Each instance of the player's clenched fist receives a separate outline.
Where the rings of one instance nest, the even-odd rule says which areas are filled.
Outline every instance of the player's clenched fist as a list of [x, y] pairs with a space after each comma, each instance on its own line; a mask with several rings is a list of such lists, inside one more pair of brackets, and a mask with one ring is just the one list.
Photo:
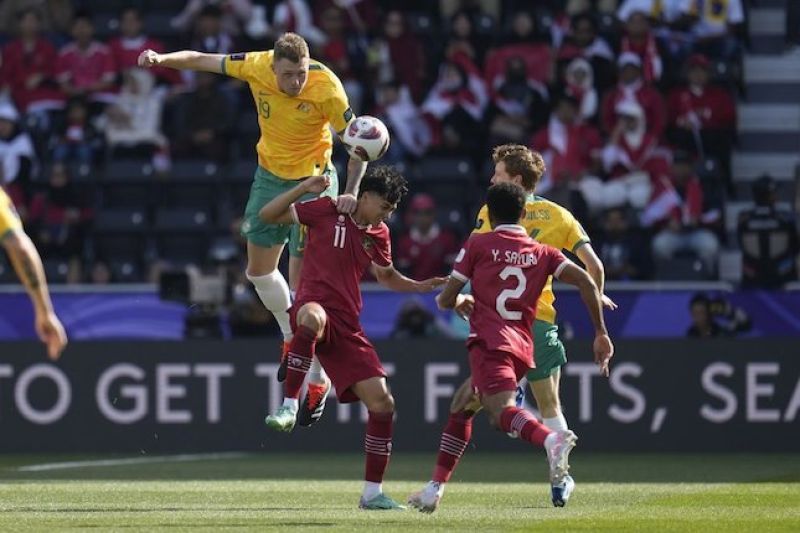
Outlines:
[[303, 186], [307, 192], [311, 193], [318, 194], [322, 192], [328, 188], [330, 184], [330, 177], [323, 175], [316, 176], [312, 176], [304, 180]]
[[150, 49], [146, 49], [139, 56], [137, 62], [140, 67], [148, 68], [159, 64], [160, 60], [159, 54], [154, 51]]

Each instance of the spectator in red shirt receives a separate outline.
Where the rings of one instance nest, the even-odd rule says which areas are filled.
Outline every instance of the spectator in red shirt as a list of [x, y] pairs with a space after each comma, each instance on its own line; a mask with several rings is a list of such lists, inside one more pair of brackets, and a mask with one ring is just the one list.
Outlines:
[[593, 176], [584, 178], [581, 183], [581, 190], [586, 201], [593, 210], [602, 210], [627, 204], [637, 209], [642, 209], [647, 205], [653, 191], [653, 176], [658, 176], [662, 174], [667, 163], [665, 150], [661, 147], [657, 138], [647, 131], [645, 112], [636, 100], [623, 100], [616, 105], [617, 122], [607, 145], [603, 148], [602, 155], [603, 168], [610, 178], [605, 182]]
[[619, 81], [616, 87], [612, 89], [605, 95], [602, 106], [601, 123], [604, 130], [610, 134], [613, 130], [616, 123], [615, 111], [618, 104], [625, 100], [635, 100], [643, 108], [646, 120], [648, 134], [660, 139], [665, 127], [666, 120], [663, 99], [658, 91], [644, 81], [642, 74], [642, 62], [639, 56], [632, 52], [625, 52], [620, 55], [618, 62], [619, 72]]
[[736, 107], [733, 98], [726, 89], [710, 84], [710, 62], [704, 55], [694, 54], [687, 61], [687, 85], [673, 90], [668, 96], [668, 109], [670, 120], [668, 137], [673, 145], [695, 154], [716, 159], [723, 165], [723, 175], [730, 177], [730, 159], [733, 141], [736, 129]]
[[[116, 37], [110, 41], [109, 46], [113, 57], [116, 71], [123, 72], [128, 69], [137, 67], [137, 61], [139, 54], [148, 48], [160, 53], [164, 52], [163, 44], [157, 39], [149, 37], [142, 32], [142, 21], [139, 9], [135, 7], [127, 7], [122, 12], [120, 19], [120, 36]], [[176, 70], [162, 67], [154, 67], [150, 70], [160, 80], [170, 84], [177, 84], [181, 82], [180, 72]]]
[[92, 211], [87, 208], [70, 181], [66, 167], [62, 164], [56, 163], [52, 165], [48, 182], [44, 190], [34, 196], [30, 208], [30, 225], [36, 228], [37, 241], [43, 253], [50, 257], [78, 260], [82, 250], [83, 237], [87, 223], [92, 219]]
[[408, 213], [409, 228], [407, 233], [399, 238], [396, 254], [397, 268], [410, 276], [424, 275], [429, 277], [444, 275], [451, 269], [454, 258], [459, 249], [459, 243], [454, 233], [446, 228], [442, 228], [436, 221], [436, 205], [434, 199], [429, 195], [422, 193], [417, 193], [411, 200]]
[[7, 88], [17, 107], [25, 114], [64, 108], [64, 97], [55, 80], [56, 49], [49, 41], [41, 36], [41, 14], [33, 9], [27, 9], [18, 14], [18, 38], [6, 44], [2, 49], [2, 60], [0, 66], [0, 92]]
[[90, 15], [86, 12], [78, 12], [75, 16], [72, 27], [73, 42], [66, 45], [60, 50], [56, 68], [57, 78], [63, 91], [70, 97], [79, 96], [85, 96], [89, 101], [107, 103], [112, 102], [114, 98], [114, 84], [116, 77], [116, 72], [112, 55], [107, 46], [93, 39], [94, 33], [94, 26]]
[[694, 174], [691, 157], [687, 154], [677, 153], [674, 159], [670, 176], [675, 198], [675, 205], [670, 212], [665, 226], [655, 237], [652, 242], [652, 249], [656, 260], [668, 260], [681, 251], [687, 251], [696, 255], [704, 264], [708, 273], [715, 272], [719, 248], [719, 241], [716, 235], [702, 225], [704, 202], [702, 186], [698, 177]]
[[629, 14], [625, 24], [625, 35], [622, 39], [620, 47], [622, 52], [633, 52], [641, 59], [643, 80], [649, 84], [654, 84], [660, 81], [664, 70], [664, 65], [655, 36], [651, 29], [648, 17], [645, 12], [637, 10]]
[[391, 10], [386, 15], [383, 26], [383, 35], [374, 41], [369, 53], [368, 60], [379, 83], [388, 83], [397, 82], [408, 87], [415, 103], [419, 103], [424, 96], [425, 68], [425, 54], [421, 43], [417, 36], [408, 30], [404, 14], [398, 10]]
[[597, 175], [599, 170], [599, 157], [603, 142], [598, 131], [591, 125], [581, 122], [579, 115], [579, 104], [577, 99], [569, 93], [563, 93], [558, 99], [554, 112], [551, 116], [547, 126], [538, 131], [533, 137], [531, 145], [534, 150], [542, 154], [546, 165], [547, 171], [543, 180], [537, 187], [537, 193], [545, 194], [549, 198], [563, 205], [568, 205], [560, 196], [575, 187], [576, 183], [589, 174]]

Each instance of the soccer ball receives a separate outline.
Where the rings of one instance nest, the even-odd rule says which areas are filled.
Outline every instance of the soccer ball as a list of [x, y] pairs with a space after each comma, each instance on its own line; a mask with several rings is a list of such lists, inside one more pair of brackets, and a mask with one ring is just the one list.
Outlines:
[[364, 115], [352, 120], [346, 129], [342, 137], [343, 142], [349, 154], [364, 161], [374, 161], [380, 159], [386, 152], [390, 143], [390, 137], [387, 129], [383, 122], [376, 118], [371, 116]]

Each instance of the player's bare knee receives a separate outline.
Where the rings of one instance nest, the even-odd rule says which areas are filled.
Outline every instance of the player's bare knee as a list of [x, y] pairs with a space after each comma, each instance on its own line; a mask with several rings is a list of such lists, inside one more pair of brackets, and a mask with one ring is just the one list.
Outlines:
[[389, 391], [371, 400], [367, 406], [369, 411], [377, 413], [393, 413], [395, 409], [395, 402], [393, 397]]
[[324, 309], [318, 304], [312, 302], [303, 305], [298, 311], [297, 316], [297, 323], [310, 329], [320, 335], [324, 329], [326, 323], [327, 317]]

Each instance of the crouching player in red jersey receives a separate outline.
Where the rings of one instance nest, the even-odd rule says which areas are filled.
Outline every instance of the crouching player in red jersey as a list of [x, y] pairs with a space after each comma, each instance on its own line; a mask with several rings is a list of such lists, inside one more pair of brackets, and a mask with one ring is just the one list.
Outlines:
[[[608, 364], [614, 350], [604, 324], [600, 292], [591, 277], [556, 249], [534, 241], [518, 223], [524, 212], [526, 196], [522, 188], [512, 183], [500, 183], [488, 189], [487, 204], [492, 232], [472, 235], [458, 255], [452, 274], [443, 292], [436, 297], [441, 309], [454, 309], [462, 315], [469, 315], [470, 333], [467, 342], [472, 382], [493, 426], [505, 432], [516, 432], [521, 439], [547, 451], [551, 484], [560, 484], [568, 473], [568, 456], [577, 439], [571, 430], [553, 431], [543, 425], [529, 412], [514, 405], [517, 382], [534, 366], [533, 341], [531, 335], [537, 302], [549, 276], [578, 287], [595, 327], [594, 356], [604, 374], [608, 374]], [[444, 490], [444, 480], [449, 478], [469, 440], [469, 434], [462, 440], [444, 433], [440, 453], [456, 459], [448, 462], [438, 461], [432, 480], [423, 490], [411, 495], [408, 503], [423, 512], [433, 512], [438, 506]], [[472, 282], [472, 295], [459, 294], [467, 282]]]
[[367, 268], [374, 263], [378, 281], [390, 289], [402, 292], [429, 292], [445, 283], [448, 278], [433, 278], [418, 282], [401, 275], [392, 265], [389, 229], [384, 223], [407, 191], [406, 180], [390, 166], [371, 167], [361, 182], [355, 211], [350, 215], [338, 213], [335, 199], [323, 197], [305, 202], [298, 202], [305, 194], [322, 192], [328, 185], [328, 176], [313, 176], [267, 203], [259, 212], [262, 221], [273, 224], [304, 224], [308, 229], [304, 258], [297, 294], [290, 313], [294, 333], [287, 355], [288, 364], [284, 404], [264, 421], [268, 426], [279, 431], [292, 431], [296, 421], [299, 393], [313, 357], [317, 357], [331, 380], [340, 403], [363, 401], [369, 412], [365, 440], [366, 462], [365, 487], [359, 505], [365, 509], [397, 509], [402, 507], [382, 492], [381, 483], [390, 457], [394, 407], [394, 400], [387, 387], [386, 374], [375, 350], [364, 334], [359, 319], [362, 304], [359, 282]]

